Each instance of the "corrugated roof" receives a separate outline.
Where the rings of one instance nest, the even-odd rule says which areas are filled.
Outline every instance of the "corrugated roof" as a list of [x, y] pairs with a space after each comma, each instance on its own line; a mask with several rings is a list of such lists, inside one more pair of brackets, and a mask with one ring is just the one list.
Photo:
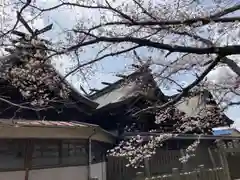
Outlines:
[[41, 126], [54, 127], [52, 126], [57, 127], [86, 127], [88, 126], [78, 123], [69, 122], [59, 121], [18, 121], [16, 122], [15, 123], [15, 124], [27, 126]]
[[85, 123], [76, 122], [54, 121], [49, 121], [27, 120], [12, 120], [14, 121], [8, 120], [0, 119], [0, 129], [1, 127], [0, 135], [0, 139], [57, 139], [88, 139], [90, 136], [93, 140], [111, 143], [115, 142], [115, 136], [111, 133], [103, 129], [97, 125]]
[[33, 127], [33, 126], [44, 127], [61, 127], [65, 128], [76, 127], [99, 127], [96, 125], [90, 124], [77, 122], [73, 122], [57, 121], [50, 121], [32, 120], [12, 120], [14, 121], [6, 120], [0, 120], [0, 124], [5, 125], [15, 125]]

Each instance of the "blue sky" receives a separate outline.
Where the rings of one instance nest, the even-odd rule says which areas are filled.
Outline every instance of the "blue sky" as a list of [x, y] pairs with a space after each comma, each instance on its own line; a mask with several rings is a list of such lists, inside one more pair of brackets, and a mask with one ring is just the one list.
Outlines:
[[[133, 59], [131, 57], [125, 58], [121, 57], [115, 58], [117, 57], [112, 57], [103, 60], [94, 67], [93, 71], [95, 72], [93, 76], [89, 79], [88, 78], [88, 83], [81, 81], [83, 80], [76, 75], [68, 78], [69, 81], [74, 84], [74, 86], [78, 89], [80, 84], [87, 88], [90, 86], [92, 88], [100, 88], [105, 87], [101, 83], [101, 81], [113, 82], [119, 79], [114, 75], [119, 72], [127, 72], [131, 71], [128, 66], [133, 63]], [[75, 23], [77, 18], [84, 18], [89, 16], [90, 12], [85, 10], [80, 12], [74, 9], [67, 9], [61, 8], [61, 9], [44, 14], [41, 18], [34, 22], [34, 26], [40, 28], [53, 22], [54, 26], [53, 31], [48, 32], [45, 36], [48, 38], [55, 40], [59, 40], [61, 37], [60, 33], [68, 27], [72, 27]], [[228, 109], [227, 115], [236, 122], [236, 126], [240, 127], [240, 107], [235, 106]], [[56, 61], [56, 65], [62, 73], [66, 72], [66, 68], [70, 67], [74, 64], [66, 57], [61, 57], [61, 59], [58, 58]], [[87, 49], [87, 51], [81, 54], [81, 59], [90, 59], [97, 51], [97, 49]], [[40, 0], [36, 2], [46, 7], [52, 6], [58, 2], [58, 0]], [[177, 78], [178, 81], [189, 82], [193, 80], [193, 77], [189, 75], [182, 75]], [[218, 78], [222, 72], [217, 69], [211, 74], [212, 78]], [[168, 94], [175, 93], [175, 91], [171, 90], [162, 90]], [[147, 51], [142, 50], [139, 54], [145, 56], [147, 53]], [[236, 1], [240, 3], [240, 0]]]

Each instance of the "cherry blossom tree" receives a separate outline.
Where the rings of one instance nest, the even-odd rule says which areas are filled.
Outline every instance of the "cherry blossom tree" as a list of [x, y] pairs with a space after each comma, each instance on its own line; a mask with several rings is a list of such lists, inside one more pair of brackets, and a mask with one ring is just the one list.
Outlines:
[[[170, 96], [167, 102], [163, 104], [156, 103], [145, 109], [141, 109], [137, 114], [147, 111], [153, 111], [156, 115], [156, 123], [160, 124], [169, 119], [176, 119], [176, 123], [174, 126], [174, 132], [168, 132], [160, 137], [154, 138], [146, 143], [139, 137], [123, 142], [111, 153], [118, 156], [124, 155], [129, 157], [130, 164], [136, 165], [141, 163], [144, 158], [150, 154], [154, 154], [154, 150], [165, 140], [173, 136], [174, 133], [187, 133], [196, 132], [199, 134], [203, 134], [211, 132], [212, 127], [222, 123], [222, 114], [221, 110], [212, 109], [203, 117], [189, 118], [184, 114], [176, 110], [170, 116], [168, 109], [171, 108], [183, 98], [191, 94], [192, 91], [197, 88], [198, 90], [207, 89], [217, 95], [218, 101], [225, 110], [230, 106], [239, 106], [240, 83], [240, 67], [238, 58], [240, 53], [239, 36], [239, 22], [240, 18], [239, 13], [240, 5], [238, 1], [232, 0], [213, 0], [209, 1], [199, 0], [133, 0], [129, 1], [91, 0], [87, 1], [63, 0], [49, 6], [44, 6], [40, 3], [30, 0], [26, 1], [15, 1], [16, 6], [15, 9], [19, 9], [20, 14], [25, 10], [31, 11], [35, 15], [39, 14], [43, 15], [53, 11], [60, 11], [57, 13], [63, 13], [60, 8], [74, 9], [83, 14], [76, 15], [75, 25], [66, 28], [63, 33], [65, 37], [65, 41], [60, 41], [53, 44], [47, 58], [62, 55], [67, 55], [78, 60], [78, 64], [65, 74], [66, 78], [78, 71], [83, 70], [107, 58], [112, 58], [112, 64], [117, 57], [135, 59], [142, 64], [147, 65], [151, 68], [154, 76], [160, 87], [178, 88], [180, 92], [178, 95]], [[210, 76], [213, 72], [224, 69], [223, 68], [227, 70], [221, 79], [213, 81]], [[12, 27], [4, 29], [1, 36], [5, 38], [17, 27], [20, 18], [16, 17], [16, 24]], [[177, 82], [179, 78], [186, 74], [191, 76], [192, 80], [183, 85]], [[92, 57], [84, 59], [82, 54], [91, 49]], [[213, 119], [214, 116], [215, 122], [206, 121], [206, 119]], [[194, 147], [200, 141], [196, 141]], [[140, 152], [141, 156], [137, 156]]]
[[[238, 95], [239, 93], [239, 79], [240, 71], [237, 59], [239, 51], [238, 41], [239, 33], [239, 18], [238, 14], [239, 6], [238, 2], [233, 0], [224, 1], [218, 0], [207, 1], [177, 0], [165, 1], [139, 0], [127, 1], [104, 1], [90, 1], [86, 2], [72, 1], [61, 1], [50, 7], [42, 7], [37, 4], [30, 4], [29, 7], [40, 13], [46, 13], [63, 7], [67, 7], [81, 11], [83, 15], [76, 19], [76, 24], [66, 32], [67, 40], [58, 50], [56, 54], [73, 53], [77, 53], [79, 57], [83, 51], [90, 47], [98, 50], [91, 60], [82, 59], [77, 67], [65, 75], [66, 77], [78, 70], [109, 57], [117, 56], [128, 57], [132, 56], [135, 57], [133, 52], [144, 52], [144, 55], [140, 55], [142, 60], [146, 63], [150, 64], [154, 71], [153, 73], [158, 80], [160, 85], [173, 84], [179, 87], [182, 92], [182, 96], [192, 89], [196, 85], [201, 85], [216, 91]], [[217, 85], [211, 81], [206, 81], [206, 77], [214, 70], [219, 67], [227, 67], [231, 73], [226, 74], [227, 81], [222, 79]], [[177, 76], [186, 72], [196, 77], [196, 81], [183, 88], [179, 83], [174, 82]], [[226, 102], [227, 104], [236, 105], [237, 103]], [[180, 96], [171, 103], [179, 100]], [[94, 13], [93, 15], [85, 15], [87, 14]], [[230, 87], [230, 91], [226, 92]]]

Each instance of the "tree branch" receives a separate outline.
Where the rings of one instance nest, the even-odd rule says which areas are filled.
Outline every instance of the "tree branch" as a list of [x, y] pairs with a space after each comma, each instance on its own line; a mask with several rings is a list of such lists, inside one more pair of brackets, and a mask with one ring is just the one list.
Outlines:
[[213, 68], [219, 63], [222, 58], [222, 56], [218, 56], [206, 69], [197, 79], [187, 86], [188, 87], [183, 88], [182, 92], [175, 97], [170, 101], [160, 106], [154, 106], [143, 109], [134, 114], [134, 116], [135, 116], [143, 112], [150, 111], [148, 110], [158, 109], [160, 110], [172, 105], [173, 105], [179, 101], [180, 101], [182, 97], [186, 96], [191, 89], [199, 84]]
[[[188, 32], [180, 32], [173, 30], [168, 30], [172, 33], [180, 35], [185, 35], [190, 37], [196, 40], [200, 41], [204, 43], [210, 47], [213, 47], [214, 45], [215, 44], [211, 41], [198, 35], [192, 34]], [[240, 76], [240, 68], [236, 62], [235, 62], [231, 59], [227, 57], [223, 57], [221, 61], [223, 63], [227, 65], [228, 65], [229, 68], [239, 76]], [[212, 62], [211, 60], [210, 62]]]
[[228, 14], [236, 11], [240, 9], [240, 4], [236, 4], [238, 5], [235, 5], [231, 7], [225, 9], [210, 16], [212, 18], [218, 18]]
[[21, 14], [24, 10], [25, 9], [30, 5], [31, 1], [32, 0], [27, 0], [27, 1], [24, 5], [20, 10], [21, 11], [17, 12], [17, 20], [13, 27], [13, 28], [6, 32], [1, 35], [0, 38], [1, 38], [8, 34], [9, 33], [11, 33], [17, 26], [20, 20], [20, 16]]
[[79, 65], [75, 68], [66, 74], [63, 78], [63, 80], [67, 78], [70, 75], [75, 72], [80, 68], [94, 63], [103, 59], [107, 57], [119, 55], [133, 50], [138, 48], [142, 46], [138, 45], [121, 51], [120, 51], [113, 53], [109, 53], [102, 56], [93, 60], [87, 62]]
[[27, 106], [22, 105], [14, 103], [10, 101], [0, 97], [0, 101], [4, 102], [10, 105], [24, 109], [27, 109], [35, 111], [39, 111], [48, 109], [53, 108], [53, 107], [48, 106], [50, 107], [38, 108], [34, 108]]
[[151, 18], [155, 20], [157, 20], [157, 18], [156, 18], [147, 11], [137, 0], [133, 0], [133, 2], [139, 6], [143, 13], [150, 17]]
[[219, 47], [212, 47], [202, 48], [192, 47], [186, 46], [172, 45], [161, 43], [156, 42], [145, 39], [133, 37], [109, 37], [101, 36], [99, 37], [94, 38], [96, 39], [91, 40], [78, 44], [74, 45], [70, 47], [65, 50], [66, 52], [70, 51], [74, 51], [74, 50], [84, 46], [95, 44], [101, 42], [110, 42], [115, 43], [128, 42], [137, 44], [141, 46], [145, 46], [166, 50], [173, 52], [191, 53], [198, 54], [219, 54], [223, 56], [237, 54], [239, 54], [240, 50], [240, 45], [236, 45]]

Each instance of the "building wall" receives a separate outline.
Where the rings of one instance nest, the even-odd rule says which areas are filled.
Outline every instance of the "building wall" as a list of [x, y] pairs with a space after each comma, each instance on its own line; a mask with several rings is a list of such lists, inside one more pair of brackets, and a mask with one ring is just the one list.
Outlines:
[[0, 180], [25, 180], [25, 171], [10, 171], [8, 172], [0, 172]]
[[[29, 174], [28, 180], [88, 180], [89, 171], [88, 166], [89, 157], [88, 156], [89, 148], [87, 140], [50, 140], [52, 139], [44, 140], [35, 140], [28, 144], [26, 140], [15, 139], [13, 140], [0, 140], [0, 180], [25, 180], [25, 169], [30, 169]], [[93, 141], [92, 140], [91, 153], [92, 162], [91, 167], [91, 177], [96, 177], [100, 180], [106, 180], [106, 156], [105, 158], [106, 149], [108, 145], [101, 142]]]
[[240, 132], [238, 130], [234, 129], [231, 135], [234, 136], [240, 136]]
[[[52, 168], [46, 169], [30, 170], [28, 180], [88, 180], [88, 167], [86, 166], [75, 166], [77, 167], [72, 167]], [[103, 163], [99, 163], [91, 165], [91, 177], [96, 177], [100, 180], [106, 180], [106, 164], [104, 161]], [[0, 172], [0, 180], [25, 180], [25, 171], [10, 171], [8, 172]]]
[[29, 180], [68, 180], [78, 180], [82, 179], [83, 180], [87, 180], [88, 178], [88, 170], [87, 166], [77, 166], [75, 167], [71, 167], [55, 168], [47, 169], [33, 170], [29, 172]]
[[91, 177], [97, 177], [98, 179], [99, 180], [104, 180], [108, 179], [106, 177], [106, 170], [107, 172], [106, 166], [106, 162], [101, 162], [103, 163], [99, 163], [91, 165]]

